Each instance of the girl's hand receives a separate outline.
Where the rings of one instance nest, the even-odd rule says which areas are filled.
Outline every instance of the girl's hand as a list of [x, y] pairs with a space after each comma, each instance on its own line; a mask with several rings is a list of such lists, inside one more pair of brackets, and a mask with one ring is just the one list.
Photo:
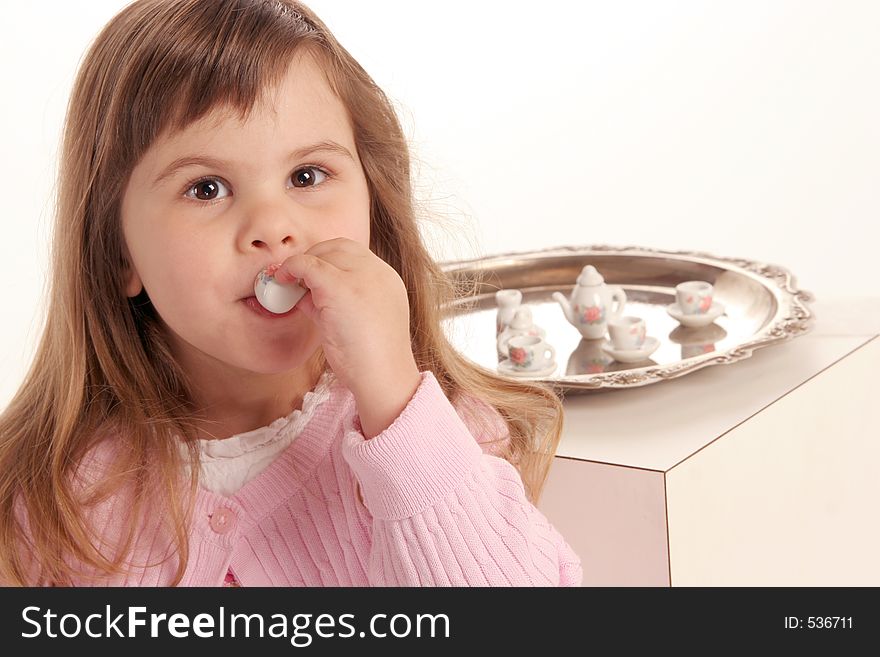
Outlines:
[[274, 274], [277, 281], [284, 284], [300, 279], [309, 290], [298, 303], [298, 307], [318, 328], [327, 362], [338, 379], [354, 394], [363, 431], [367, 438], [372, 438], [390, 425], [408, 403], [420, 382], [420, 374], [411, 349], [407, 291], [401, 278], [393, 268], [362, 244], [347, 238], [337, 238], [317, 243], [305, 253], [288, 257]]

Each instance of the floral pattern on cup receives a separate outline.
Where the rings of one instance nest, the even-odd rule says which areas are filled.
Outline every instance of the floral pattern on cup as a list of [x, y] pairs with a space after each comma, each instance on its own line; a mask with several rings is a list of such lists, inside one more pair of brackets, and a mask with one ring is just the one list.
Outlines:
[[574, 308], [576, 317], [581, 324], [593, 325], [602, 323], [605, 319], [605, 307], [597, 305], [591, 306], [583, 306], [576, 304]]
[[631, 328], [630, 333], [634, 338], [637, 344], [641, 345], [645, 343], [646, 337], [646, 325], [642, 323]]
[[509, 350], [510, 359], [514, 366], [525, 368], [531, 367], [532, 363], [532, 356], [530, 351], [522, 347], [511, 347]]
[[539, 336], [521, 335], [511, 338], [508, 344], [508, 351], [511, 365], [518, 370], [539, 370], [555, 362], [556, 349]]
[[711, 308], [713, 304], [713, 285], [705, 281], [694, 280], [681, 283], [676, 286], [676, 296], [678, 305], [681, 312], [685, 314], [706, 314]]
[[626, 316], [611, 320], [608, 324], [608, 328], [612, 343], [615, 349], [622, 350], [640, 349], [644, 345], [646, 338], [646, 324], [643, 318], [635, 316]]
[[691, 314], [704, 314], [708, 312], [712, 305], [713, 301], [711, 296], [705, 296], [701, 297], [692, 295], [688, 295], [685, 301], [687, 307], [692, 307], [696, 306], [696, 312]]

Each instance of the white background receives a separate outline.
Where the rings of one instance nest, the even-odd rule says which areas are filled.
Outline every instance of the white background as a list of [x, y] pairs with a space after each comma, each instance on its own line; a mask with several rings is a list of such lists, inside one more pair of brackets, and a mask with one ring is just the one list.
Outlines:
[[[441, 2], [313, 0], [310, 5], [395, 102], [414, 148], [419, 197], [441, 222], [424, 229], [437, 259], [454, 259], [562, 245], [604, 244], [697, 251], [769, 262], [791, 269], [799, 285], [821, 299], [878, 297], [876, 260], [880, 196], [880, 3], [867, 0], [614, 2], [446, 0]], [[3, 2], [0, 26], [0, 140], [4, 239], [0, 241], [2, 320], [0, 324], [0, 408], [6, 405], [23, 378], [41, 328], [58, 142], [68, 96], [80, 58], [105, 22], [126, 4], [119, 0]]]

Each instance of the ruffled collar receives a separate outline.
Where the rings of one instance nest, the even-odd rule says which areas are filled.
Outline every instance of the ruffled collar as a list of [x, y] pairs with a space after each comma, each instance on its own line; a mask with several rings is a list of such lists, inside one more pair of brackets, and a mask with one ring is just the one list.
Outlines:
[[315, 410], [329, 397], [334, 377], [332, 371], [326, 370], [321, 376], [313, 389], [305, 393], [301, 407], [263, 427], [221, 439], [198, 439], [202, 461], [232, 459], [252, 451], [258, 450], [284, 438], [291, 439], [299, 435], [314, 415]]

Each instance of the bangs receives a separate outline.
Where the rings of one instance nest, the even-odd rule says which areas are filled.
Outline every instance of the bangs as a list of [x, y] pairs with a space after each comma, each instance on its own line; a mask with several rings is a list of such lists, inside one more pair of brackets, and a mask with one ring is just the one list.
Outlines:
[[244, 121], [268, 91], [280, 83], [294, 55], [306, 50], [314, 56], [325, 44], [321, 32], [303, 15], [281, 2], [258, 0], [237, 0], [233, 2], [157, 2], [137, 41], [129, 50], [131, 54], [125, 73], [131, 77], [122, 81], [122, 94], [116, 99], [127, 104], [128, 110], [117, 114], [129, 119], [117, 134], [130, 137], [131, 155], [135, 161], [160, 134], [178, 132], [217, 108], [232, 110]]

